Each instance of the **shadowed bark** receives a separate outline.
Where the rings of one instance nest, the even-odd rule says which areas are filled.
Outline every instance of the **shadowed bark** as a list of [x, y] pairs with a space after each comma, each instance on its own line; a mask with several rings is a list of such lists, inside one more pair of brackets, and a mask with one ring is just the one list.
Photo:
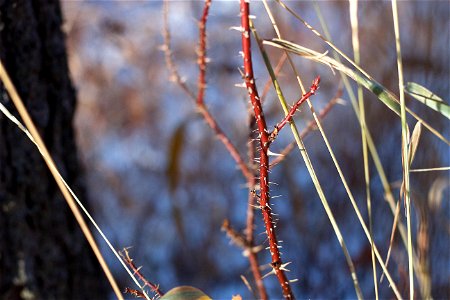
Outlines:
[[[99, 268], [98, 264], [38, 151], [22, 132], [0, 113], [0, 299], [105, 299], [103, 273]], [[35, 0], [7, 1], [0, 0], [0, 57], [39, 130], [63, 176], [84, 200], [81, 169], [78, 162], [72, 122], [76, 105], [75, 94], [69, 75], [60, 7], [58, 1], [50, 0]], [[0, 101], [12, 112], [16, 112], [2, 84], [0, 82]]]

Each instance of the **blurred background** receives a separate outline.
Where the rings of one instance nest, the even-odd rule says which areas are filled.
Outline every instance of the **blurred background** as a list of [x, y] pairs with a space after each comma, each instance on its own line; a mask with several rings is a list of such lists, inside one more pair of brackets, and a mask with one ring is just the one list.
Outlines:
[[[163, 4], [159, 1], [62, 1], [64, 11], [71, 75], [77, 89], [78, 103], [75, 127], [93, 214], [116, 248], [131, 247], [130, 254], [149, 281], [159, 284], [164, 292], [178, 285], [191, 285], [199, 288], [215, 299], [229, 299], [237, 293], [248, 299], [253, 297], [241, 279], [242, 274], [252, 282], [248, 261], [220, 228], [226, 217], [240, 233], [245, 227], [247, 204], [246, 181], [228, 152], [197, 113], [193, 102], [170, 78], [163, 51]], [[289, 279], [300, 279], [292, 285], [297, 298], [356, 298], [344, 256], [297, 149], [292, 153], [271, 171], [272, 195], [282, 195], [273, 200], [275, 213], [279, 214], [278, 234], [283, 243], [283, 261], [291, 261]], [[228, 28], [240, 25], [238, 1], [213, 1], [207, 26], [208, 46], [207, 88], [205, 101], [212, 114], [243, 156], [247, 158], [248, 118], [248, 100], [245, 90], [233, 86], [242, 81], [238, 68], [242, 65], [240, 33]], [[449, 101], [449, 6], [447, 1], [398, 2], [405, 81], [417, 82]], [[450, 298], [449, 209], [449, 171], [412, 173], [413, 225], [414, 233], [424, 223], [433, 297]], [[331, 206], [350, 250], [365, 297], [374, 297], [370, 248], [319, 133], [314, 130], [304, 140]], [[361, 66], [387, 88], [398, 94], [398, 84], [391, 2], [365, 1], [359, 3]], [[334, 106], [323, 121], [323, 126], [363, 214], [367, 217], [360, 129], [346, 91], [340, 96], [347, 104]], [[203, 8], [203, 1], [169, 1], [169, 18], [172, 49], [175, 61], [188, 86], [195, 92], [198, 72], [196, 57], [198, 33], [197, 23]], [[367, 121], [395, 195], [398, 199], [401, 180], [400, 119], [372, 95], [365, 92]], [[334, 44], [353, 58], [348, 2], [342, 1], [290, 1], [288, 5], [322, 33], [316, 13], [317, 6], [326, 19]], [[385, 198], [380, 179], [371, 160], [370, 169], [375, 241], [385, 258], [389, 244], [393, 217]], [[327, 67], [293, 56], [294, 62], [307, 86], [319, 74], [322, 80], [318, 94], [312, 100], [318, 112], [343, 88], [340, 78]], [[283, 36], [287, 39], [321, 52], [331, 49], [276, 3], [270, 4]], [[450, 166], [448, 146], [424, 129], [413, 168]], [[389, 267], [402, 294], [408, 295], [407, 258], [404, 246], [397, 234]], [[449, 139], [449, 120], [407, 96], [408, 106]], [[251, 9], [258, 32], [265, 39], [274, 38], [275, 34], [261, 2], [252, 2]], [[292, 104], [301, 94], [291, 69], [286, 63], [278, 76], [286, 97]], [[263, 103], [269, 127], [274, 126], [284, 115], [272, 87]], [[260, 93], [269, 77], [258, 51], [254, 45], [254, 63]], [[114, 258], [107, 253], [107, 259], [122, 287], [134, 287], [128, 276]], [[279, 152], [294, 139], [287, 128], [270, 148], [274, 152]], [[273, 275], [264, 280], [271, 298], [281, 298], [280, 286]], [[312, 117], [305, 105], [295, 117], [298, 126], [303, 129]], [[259, 211], [255, 211], [257, 219], [255, 234], [258, 243], [267, 246]], [[385, 279], [380, 285], [380, 297], [393, 298], [388, 283]], [[274, 66], [283, 52], [267, 47]], [[264, 249], [259, 255], [262, 266], [270, 263], [269, 252]], [[416, 122], [409, 118], [411, 129]]]

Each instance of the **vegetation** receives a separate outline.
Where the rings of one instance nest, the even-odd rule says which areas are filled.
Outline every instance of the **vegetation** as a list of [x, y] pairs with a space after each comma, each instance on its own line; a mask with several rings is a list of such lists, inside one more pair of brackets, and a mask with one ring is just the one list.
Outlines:
[[[72, 75], [79, 88], [78, 139], [89, 176], [90, 198], [101, 199], [93, 208], [101, 228], [109, 228], [102, 236], [117, 239], [116, 245], [108, 244], [116, 258], [106, 256], [116, 278], [128, 294], [149, 299], [151, 293], [162, 299], [193, 297], [230, 298], [237, 293], [244, 298], [370, 298], [449, 298], [448, 243], [449, 147], [448, 65], [449, 32], [438, 32], [438, 28], [448, 20], [449, 8], [441, 2], [425, 3], [324, 2], [254, 2], [226, 3], [208, 0], [204, 2], [152, 4], [150, 11], [140, 4], [128, 4], [116, 8], [122, 17], [128, 11], [138, 25], [115, 16], [110, 6], [109, 17], [102, 16], [102, 5], [92, 9], [66, 6]], [[195, 30], [180, 15], [192, 12], [199, 21]], [[120, 261], [137, 286], [131, 286], [116, 260]], [[95, 43], [109, 49], [104, 56], [97, 54]], [[90, 25], [101, 32], [96, 38], [87, 29]], [[144, 265], [144, 271], [135, 265], [132, 256]], [[162, 41], [161, 51], [156, 52], [155, 40]], [[197, 287], [178, 287], [165, 294], [169, 289], [186, 284]], [[113, 248], [123, 248], [120, 258]], [[26, 124], [36, 142], [37, 134]], [[227, 246], [227, 239], [238, 247]]]

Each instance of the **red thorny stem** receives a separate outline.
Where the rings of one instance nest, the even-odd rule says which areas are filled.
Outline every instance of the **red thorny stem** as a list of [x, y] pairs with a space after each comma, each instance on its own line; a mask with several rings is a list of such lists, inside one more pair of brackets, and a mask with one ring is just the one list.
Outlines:
[[[321, 120], [325, 118], [326, 116], [330, 111], [336, 104], [342, 95], [342, 89], [340, 89], [337, 93], [335, 97], [331, 100], [329, 102], [320, 112], [317, 119]], [[270, 165], [270, 169], [271, 168], [283, 161], [287, 156], [294, 148], [297, 142], [293, 141], [280, 152], [281, 156], [279, 156], [272, 161]], [[317, 127], [315, 119], [312, 119], [302, 131], [300, 134], [301, 139], [304, 139], [308, 133], [309, 134], [315, 127]]]
[[248, 258], [257, 289], [259, 298], [263, 300], [267, 300], [268, 298], [267, 292], [263, 280], [260, 268], [259, 269], [258, 255], [256, 250], [255, 252], [254, 226], [255, 220], [255, 198], [254, 192], [257, 180], [256, 179], [257, 170], [254, 166], [255, 156], [255, 148], [254, 137], [256, 129], [256, 121], [253, 112], [249, 108], [249, 132], [248, 155], [249, 164], [254, 174], [251, 179], [247, 180], [249, 191], [248, 198], [247, 215], [245, 236], [249, 251], [248, 254]]
[[284, 271], [280, 253], [278, 247], [273, 218], [271, 213], [269, 187], [268, 174], [269, 168], [268, 149], [270, 142], [266, 124], [259, 96], [255, 84], [252, 64], [250, 34], [249, 21], [249, 4], [248, 0], [240, 0], [240, 6], [243, 56], [244, 62], [244, 78], [246, 87], [250, 97], [256, 120], [259, 133], [260, 151], [259, 179], [260, 183], [260, 195], [259, 199], [264, 221], [266, 232], [269, 242], [269, 247], [272, 261], [271, 265], [276, 276], [282, 288], [283, 296], [288, 299], [295, 299], [288, 280]]
[[[201, 18], [199, 24], [199, 45], [197, 62], [199, 66], [197, 105], [204, 118], [211, 128], [217, 133], [222, 132], [204, 105], [204, 94], [206, 86], [206, 24], [211, 3], [211, 0], [206, 0]], [[260, 299], [268, 299], [267, 293], [263, 284], [261, 273], [259, 269], [259, 265], [257, 255], [253, 250], [254, 246], [253, 231], [252, 229], [246, 236], [246, 240], [248, 253], [248, 257], [259, 295]], [[255, 178], [253, 174], [248, 171], [250, 169], [241, 167], [243, 174], [247, 179], [247, 181], [250, 186], [254, 186]], [[239, 164], [243, 164], [243, 162], [240, 155], [236, 155], [237, 151], [230, 151], [230, 153], [237, 162]], [[218, 134], [219, 139], [226, 145], [229, 150], [232, 146], [231, 143], [222, 135]], [[252, 217], [253, 213], [253, 206], [251, 206], [252, 211], [248, 213], [248, 222], [252, 222], [250, 228], [253, 229], [254, 218]]]
[[272, 141], [275, 139], [279, 132], [286, 124], [286, 123], [290, 121], [301, 104], [305, 102], [310, 96], [314, 95], [318, 88], [318, 86], [320, 82], [320, 76], [317, 76], [312, 85], [309, 91], [300, 98], [292, 107], [288, 113], [283, 119], [281, 122], [276, 125], [274, 129], [271, 133], [268, 140]]

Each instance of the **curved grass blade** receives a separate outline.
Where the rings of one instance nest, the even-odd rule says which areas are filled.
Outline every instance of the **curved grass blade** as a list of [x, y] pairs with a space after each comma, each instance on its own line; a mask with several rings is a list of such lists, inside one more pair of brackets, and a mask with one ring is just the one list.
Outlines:
[[367, 77], [359, 71], [353, 70], [339, 62], [328, 56], [310, 49], [288, 41], [280, 39], [273, 39], [271, 40], [265, 40], [264, 43], [273, 46], [284, 49], [299, 55], [327, 65], [331, 68], [341, 71], [373, 93], [387, 106], [398, 115], [400, 115], [400, 106], [393, 94], [379, 83], [371, 78]]
[[406, 85], [405, 90], [410, 96], [424, 104], [430, 108], [440, 113], [449, 119], [450, 119], [450, 106], [444, 102], [441, 98], [426, 88], [416, 83], [412, 82], [408, 82]]
[[[313, 50], [285, 40], [279, 39], [273, 39], [269, 40], [264, 40], [264, 44], [270, 45], [282, 49], [287, 50], [301, 56], [314, 61], [319, 62], [328, 66], [332, 69], [335, 69], [342, 72], [355, 81], [359, 83], [374, 94], [387, 106], [399, 116], [401, 115], [400, 107], [400, 103], [396, 96], [382, 85], [376, 81], [371, 77], [366, 75], [359, 71], [355, 71], [346, 66], [334, 59], [326, 55]], [[437, 137], [450, 146], [450, 141], [445, 138], [442, 134], [432, 127], [416, 114], [407, 107], [405, 107], [406, 111], [416, 119]]]

